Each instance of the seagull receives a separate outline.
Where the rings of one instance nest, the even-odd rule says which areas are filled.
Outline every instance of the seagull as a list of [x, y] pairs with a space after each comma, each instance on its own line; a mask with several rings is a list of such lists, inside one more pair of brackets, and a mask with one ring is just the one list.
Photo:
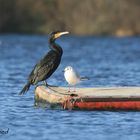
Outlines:
[[69, 86], [69, 91], [67, 92], [70, 92], [70, 86], [74, 86], [82, 81], [86, 80], [90, 80], [89, 79], [88, 77], [80, 77], [80, 76], [75, 69], [71, 66], [66, 66], [68, 67], [65, 67], [64, 71], [64, 75], [65, 79], [67, 82]]

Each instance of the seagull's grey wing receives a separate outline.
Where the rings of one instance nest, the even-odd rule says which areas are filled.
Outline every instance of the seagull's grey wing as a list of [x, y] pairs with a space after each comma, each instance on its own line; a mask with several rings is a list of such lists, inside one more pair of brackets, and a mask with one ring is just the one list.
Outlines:
[[74, 70], [76, 77], [80, 79], [80, 76], [78, 72]]

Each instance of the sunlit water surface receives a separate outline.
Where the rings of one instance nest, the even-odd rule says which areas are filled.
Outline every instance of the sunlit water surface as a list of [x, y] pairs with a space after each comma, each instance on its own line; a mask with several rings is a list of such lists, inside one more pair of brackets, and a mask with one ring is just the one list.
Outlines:
[[[68, 111], [60, 109], [43, 108], [34, 105], [34, 87], [32, 87], [28, 93], [24, 96], [17, 95], [25, 83], [28, 75], [37, 61], [48, 51], [47, 36], [37, 36], [1, 35], [0, 38], [0, 131], [9, 129], [8, 134], [0, 134], [0, 139], [9, 140], [13, 140], [17, 139], [22, 140], [59, 140], [63, 139], [70, 140], [106, 140], [110, 139], [117, 140], [140, 140], [140, 112], [135, 112], [119, 111], [115, 112], [107, 111]], [[66, 65], [73, 65], [81, 75], [90, 77], [90, 80], [82, 83], [77, 86], [82, 87], [92, 87], [115, 86], [140, 86], [140, 38], [138, 37], [119, 38], [111, 37], [74, 37], [65, 36], [57, 41], [63, 48], [64, 52], [61, 64], [57, 70], [48, 81], [49, 84], [63, 86], [67, 86], [67, 85], [64, 79], [62, 71]]]

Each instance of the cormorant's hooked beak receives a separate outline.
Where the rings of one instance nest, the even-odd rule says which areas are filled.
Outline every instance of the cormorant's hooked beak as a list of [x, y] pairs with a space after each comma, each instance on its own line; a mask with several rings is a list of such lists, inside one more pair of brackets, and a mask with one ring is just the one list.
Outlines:
[[55, 34], [55, 38], [57, 38], [63, 35], [68, 34], [70, 33], [67, 31], [63, 31], [65, 32], [59, 32]]

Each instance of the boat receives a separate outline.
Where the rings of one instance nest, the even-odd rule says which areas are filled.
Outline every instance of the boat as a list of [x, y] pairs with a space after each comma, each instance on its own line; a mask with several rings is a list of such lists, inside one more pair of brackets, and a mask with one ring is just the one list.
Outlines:
[[76, 91], [74, 91], [68, 92], [68, 88], [66, 87], [48, 86], [48, 87], [41, 85], [43, 86], [37, 86], [35, 90], [35, 101], [38, 102], [43, 102], [48, 104], [62, 107], [63, 109], [74, 110], [121, 110], [140, 110], [140, 87], [99, 87], [93, 88], [95, 87], [87, 88], [76, 88]]

